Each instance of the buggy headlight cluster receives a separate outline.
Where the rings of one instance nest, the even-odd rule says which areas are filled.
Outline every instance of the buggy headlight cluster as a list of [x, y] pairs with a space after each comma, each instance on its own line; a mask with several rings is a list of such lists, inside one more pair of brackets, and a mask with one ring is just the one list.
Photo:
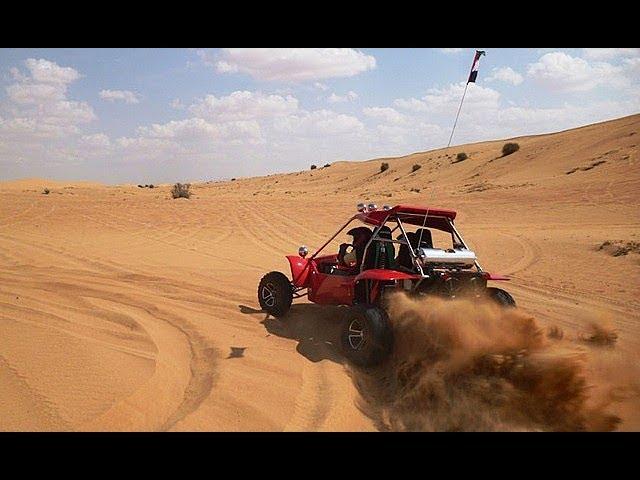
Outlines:
[[[366, 204], [364, 203], [358, 203], [357, 206], [357, 211], [361, 213], [371, 212], [374, 211], [378, 210], [377, 204], [373, 203]], [[391, 206], [386, 204], [381, 208], [385, 211], [391, 210]]]

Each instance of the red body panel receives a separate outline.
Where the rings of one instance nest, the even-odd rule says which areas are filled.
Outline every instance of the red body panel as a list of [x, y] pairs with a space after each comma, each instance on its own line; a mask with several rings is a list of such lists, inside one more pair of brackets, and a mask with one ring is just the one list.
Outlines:
[[488, 272], [484, 272], [484, 275], [486, 280], [500, 281], [510, 281], [510, 278], [506, 276], [497, 274], [492, 274]]
[[391, 281], [398, 280], [413, 279], [417, 280], [423, 278], [419, 275], [394, 270], [384, 269], [370, 269], [360, 273], [356, 278], [355, 276], [355, 281], [366, 280]]
[[292, 282], [295, 287], [304, 288], [308, 286], [309, 273], [310, 269], [310, 264], [309, 260], [303, 258], [297, 255], [288, 255], [286, 257], [290, 264], [292, 275]]
[[354, 283], [355, 275], [333, 275], [320, 272], [314, 268], [311, 268], [310, 281], [308, 292], [308, 297], [310, 301], [321, 304], [344, 305], [350, 305], [353, 303], [354, 291]]

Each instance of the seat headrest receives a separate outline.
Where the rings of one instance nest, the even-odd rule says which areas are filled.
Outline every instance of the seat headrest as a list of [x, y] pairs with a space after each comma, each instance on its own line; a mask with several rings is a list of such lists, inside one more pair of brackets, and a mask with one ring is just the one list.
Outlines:
[[386, 226], [384, 226], [379, 230], [378, 235], [378, 237], [391, 240], [392, 236], [390, 227]]
[[429, 249], [433, 247], [432, 235], [430, 230], [426, 228], [421, 228], [416, 230], [415, 235], [415, 242], [417, 242], [421, 239], [422, 246], [426, 245]]
[[[408, 242], [415, 246], [416, 241], [417, 243], [417, 238], [415, 233], [413, 232], [407, 232], [407, 234]], [[397, 237], [398, 242], [399, 241], [405, 241], [405, 237], [403, 233]]]

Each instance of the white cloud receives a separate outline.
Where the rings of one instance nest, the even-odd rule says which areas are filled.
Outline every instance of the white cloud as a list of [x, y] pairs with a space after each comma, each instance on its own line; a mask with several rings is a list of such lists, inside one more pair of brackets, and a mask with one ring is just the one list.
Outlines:
[[329, 86], [321, 82], [315, 82], [314, 84], [314, 88], [319, 89], [317, 90], [325, 91], [329, 89]]
[[[443, 89], [435, 88], [427, 90], [427, 95], [419, 99], [414, 98], [406, 99], [395, 99], [394, 104], [398, 107], [415, 112], [440, 113], [449, 113], [454, 112], [461, 100], [465, 87], [465, 82], [455, 84], [451, 84]], [[465, 100], [465, 105], [470, 109], [474, 109], [497, 108], [500, 95], [500, 93], [495, 90], [472, 83], [469, 85]]]
[[43, 59], [38, 59], [30, 58], [25, 61], [25, 64], [29, 71], [34, 82], [41, 83], [68, 84], [80, 78], [79, 73], [74, 69], [70, 67], [62, 67], [53, 62]]
[[226, 120], [257, 119], [273, 117], [291, 114], [298, 110], [298, 100], [292, 96], [268, 95], [260, 92], [236, 91], [227, 96], [219, 97], [209, 95], [192, 105], [188, 110], [195, 116], [218, 121]]
[[228, 141], [241, 140], [247, 142], [252, 142], [261, 140], [261, 130], [259, 124], [254, 120], [246, 120], [217, 123], [209, 122], [201, 118], [190, 118], [185, 120], [171, 121], [164, 124], [153, 124], [149, 127], [139, 127], [138, 132], [141, 137], [145, 137], [157, 139], [168, 139], [182, 142], [205, 141]]
[[527, 74], [538, 83], [546, 88], [563, 92], [580, 92], [590, 90], [600, 85], [606, 84], [617, 87], [623, 86], [628, 82], [621, 74], [621, 68], [607, 63], [599, 62], [593, 64], [582, 58], [571, 56], [563, 52], [552, 52], [544, 55], [536, 62], [529, 65]]
[[119, 101], [123, 101], [127, 104], [135, 104], [139, 103], [139, 95], [133, 92], [126, 90], [103, 90], [98, 93], [101, 98], [111, 102]]
[[289, 81], [296, 82], [341, 77], [350, 77], [375, 68], [376, 64], [375, 58], [355, 49], [343, 48], [235, 48], [231, 49], [223, 49], [218, 60], [212, 59], [207, 53], [201, 53], [201, 58], [208, 64], [214, 65], [219, 73], [246, 73], [259, 80], [274, 81]]
[[461, 52], [464, 49], [462, 48], [441, 48], [439, 49], [442, 53], [449, 54], [453, 54]]
[[69, 124], [75, 124], [88, 123], [94, 120], [96, 117], [92, 108], [87, 103], [74, 101], [63, 100], [47, 105], [39, 104], [39, 112], [43, 119], [52, 123]]
[[398, 125], [406, 123], [407, 120], [405, 115], [402, 114], [393, 108], [389, 107], [368, 107], [363, 109], [363, 113], [368, 117], [379, 120], [387, 124]]
[[67, 99], [67, 85], [80, 78], [80, 74], [73, 68], [60, 66], [47, 60], [29, 58], [23, 63], [29, 72], [25, 74], [15, 67], [10, 70], [14, 82], [6, 87], [7, 99], [4, 107], [9, 115], [3, 122], [3, 130], [13, 135], [13, 141], [27, 143], [43, 138], [58, 138], [78, 133], [80, 125], [93, 121], [97, 117], [89, 104]]
[[493, 68], [491, 73], [486, 79], [487, 82], [496, 81], [500, 81], [514, 85], [519, 85], [524, 81], [523, 76], [509, 67], [501, 67], [497, 68]]
[[356, 134], [364, 132], [364, 125], [359, 119], [353, 116], [344, 114], [338, 114], [330, 110], [322, 110], [308, 112], [302, 111], [297, 114], [288, 116], [277, 120], [274, 125], [278, 131], [293, 134], [305, 136], [340, 135]]
[[640, 56], [640, 48], [584, 48], [583, 50], [585, 58], [592, 60], [612, 60], [619, 57], [627, 57]]
[[85, 135], [81, 137], [81, 142], [86, 145], [90, 147], [109, 147], [111, 144], [109, 137], [103, 133], [96, 133], [98, 134]]
[[9, 99], [13, 102], [20, 104], [37, 104], [63, 100], [66, 95], [66, 86], [60, 85], [41, 83], [35, 83], [25, 80], [13, 84], [6, 87], [6, 91]]
[[331, 103], [337, 103], [350, 102], [354, 101], [358, 98], [358, 94], [357, 93], [353, 91], [349, 91], [344, 95], [338, 95], [334, 92], [328, 97], [328, 101]]

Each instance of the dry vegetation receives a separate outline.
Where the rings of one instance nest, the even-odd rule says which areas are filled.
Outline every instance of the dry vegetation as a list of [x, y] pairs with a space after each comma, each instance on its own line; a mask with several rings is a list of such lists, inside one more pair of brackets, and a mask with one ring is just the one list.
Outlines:
[[502, 151], [502, 157], [507, 156], [518, 151], [520, 147], [518, 143], [507, 143], [503, 146]]
[[176, 199], [179, 198], [190, 198], [191, 194], [190, 189], [190, 184], [186, 184], [176, 183], [172, 188], [171, 192], [172, 198]]

